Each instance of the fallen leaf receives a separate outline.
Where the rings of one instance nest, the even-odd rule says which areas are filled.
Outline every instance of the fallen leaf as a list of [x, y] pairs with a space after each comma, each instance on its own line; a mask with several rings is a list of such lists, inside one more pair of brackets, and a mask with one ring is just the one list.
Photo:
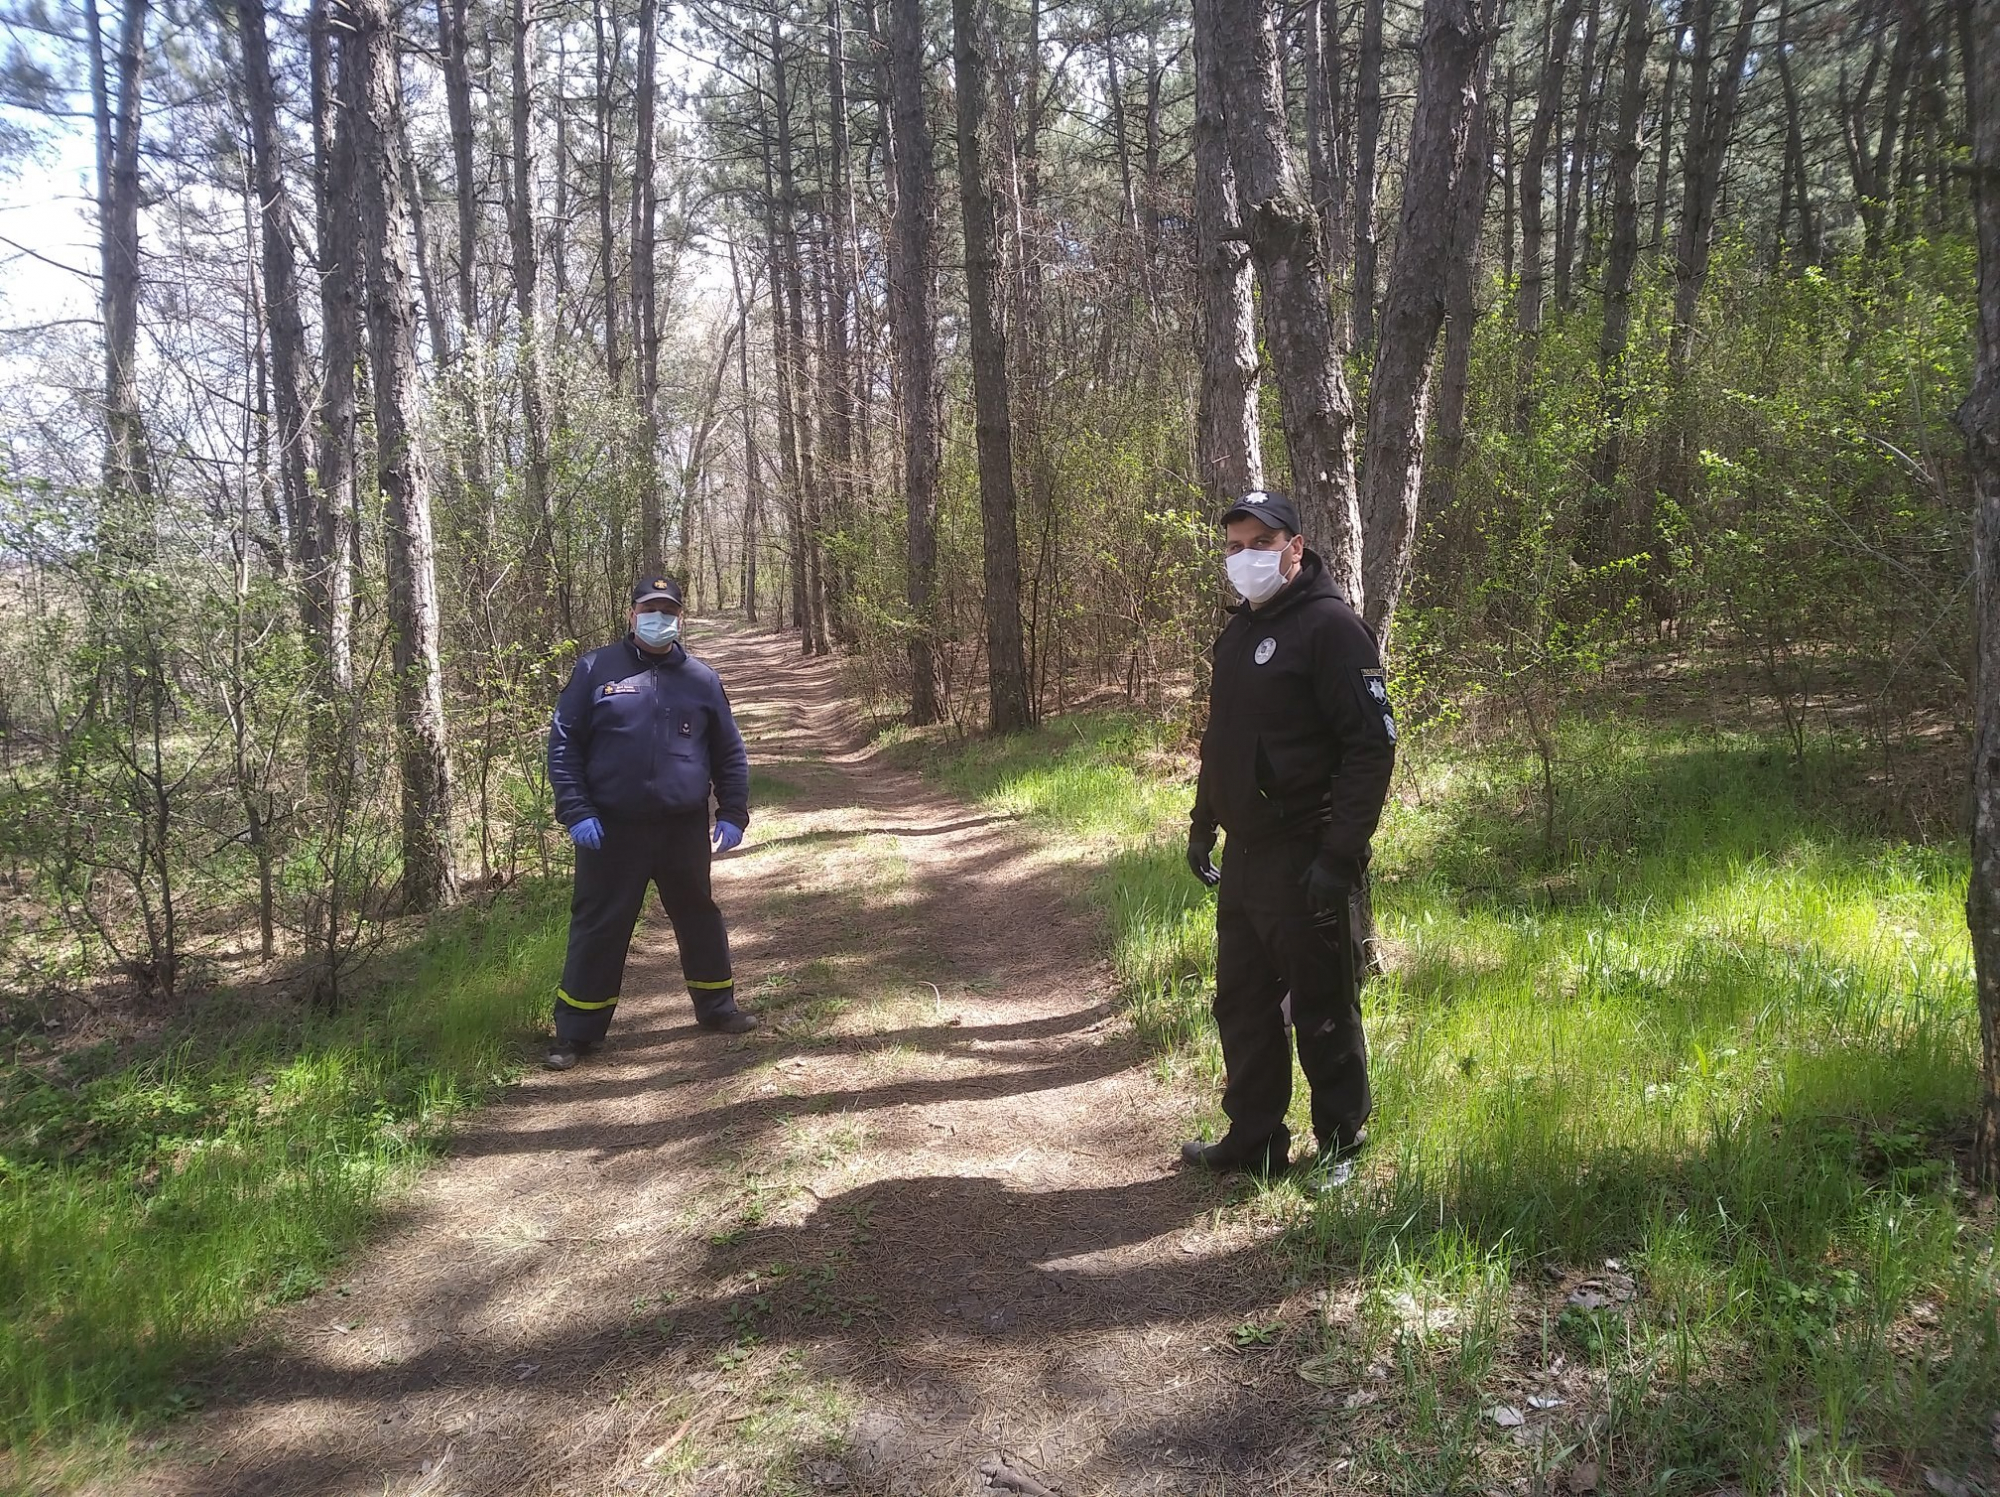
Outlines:
[[1351, 1411], [1361, 1408], [1378, 1401], [1380, 1395], [1374, 1391], [1366, 1390], [1358, 1390], [1349, 1394], [1344, 1401], [1344, 1407]]
[[1562, 1398], [1552, 1396], [1534, 1395], [1528, 1399], [1529, 1406], [1536, 1410], [1546, 1411], [1564, 1406], [1565, 1402]]
[[1516, 1428], [1525, 1424], [1526, 1416], [1521, 1410], [1510, 1405], [1499, 1405], [1489, 1410], [1489, 1416], [1495, 1424], [1503, 1428]]
[[1594, 1287], [1584, 1286], [1572, 1291], [1567, 1298], [1568, 1305], [1590, 1311], [1594, 1311], [1609, 1308], [1613, 1303], [1612, 1299]]
[[1566, 1479], [1568, 1490], [1579, 1497], [1583, 1494], [1595, 1491], [1598, 1485], [1599, 1476], [1597, 1463], [1593, 1461], [1584, 1461], [1573, 1467]]

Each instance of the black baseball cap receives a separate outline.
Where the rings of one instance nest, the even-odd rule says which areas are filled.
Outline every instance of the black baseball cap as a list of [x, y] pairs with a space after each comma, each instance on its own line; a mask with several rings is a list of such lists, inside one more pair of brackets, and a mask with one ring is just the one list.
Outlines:
[[631, 602], [635, 608], [644, 603], [661, 600], [671, 601], [678, 609], [683, 606], [681, 589], [677, 582], [661, 573], [642, 573], [632, 589]]
[[1218, 523], [1225, 525], [1238, 517], [1253, 517], [1275, 530], [1284, 530], [1293, 535], [1302, 534], [1302, 529], [1296, 508], [1287, 496], [1277, 491], [1257, 490], [1246, 494], [1235, 502], [1221, 515]]

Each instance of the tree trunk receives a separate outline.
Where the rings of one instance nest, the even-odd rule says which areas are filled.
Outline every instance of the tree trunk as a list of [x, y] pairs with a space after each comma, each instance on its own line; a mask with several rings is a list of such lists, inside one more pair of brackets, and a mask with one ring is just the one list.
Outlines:
[[1301, 59], [1305, 74], [1305, 120], [1309, 179], [1315, 204], [1320, 213], [1322, 242], [1328, 246], [1330, 280], [1344, 283], [1349, 236], [1345, 210], [1346, 180], [1336, 90], [1338, 67], [1336, 0], [1309, 0], [1300, 14]]
[[603, 302], [605, 367], [608, 381], [614, 391], [621, 387], [623, 374], [619, 327], [620, 315], [615, 259], [616, 247], [613, 207], [616, 151], [611, 108], [611, 90], [622, 40], [611, 0], [592, 0], [596, 45], [595, 80], [595, 120], [597, 135], [597, 200], [599, 243], [599, 275]]
[[145, 29], [150, 0], [126, 0], [119, 31], [113, 89], [96, 0], [85, 0], [95, 121], [101, 276], [100, 305], [104, 329], [106, 441], [104, 468], [106, 494], [101, 543], [117, 565], [137, 567], [154, 553], [152, 503], [154, 490], [147, 439], [138, 393], [136, 354], [141, 269], [139, 251], [141, 91], [146, 53]]
[[933, 638], [936, 624], [936, 516], [941, 460], [936, 338], [935, 172], [931, 131], [925, 114], [923, 64], [924, 35], [921, 0], [891, 0], [888, 17], [887, 56], [891, 164], [895, 187], [889, 282], [891, 329], [901, 405], [907, 544], [906, 599], [910, 617], [911, 719], [919, 727], [939, 720]]
[[525, 569], [535, 602], [545, 618], [561, 626], [562, 637], [573, 637], [564, 590], [556, 576], [556, 525], [549, 484], [549, 430], [538, 300], [539, 267], [534, 214], [534, 170], [531, 135], [534, 80], [534, 48], [531, 0], [512, 0], [511, 25], [512, 59], [511, 140], [513, 194], [509, 226], [513, 265], [525, 454], [522, 482], [531, 535]]
[[1196, 0], [1196, 38], [1211, 42], [1223, 83], [1232, 159], [1251, 249], [1263, 291], [1265, 332], [1279, 391], [1294, 493], [1310, 542], [1322, 551], [1335, 582], [1358, 607], [1361, 597], [1361, 529], [1354, 473], [1352, 402], [1333, 337], [1316, 213], [1300, 192], [1290, 150], [1269, 0], [1261, 0], [1253, 20], [1225, 8], [1223, 0]]
[[1773, 259], [1782, 265], [1789, 244], [1788, 227], [1795, 214], [1799, 225], [1796, 242], [1801, 257], [1808, 265], [1818, 259], [1818, 240], [1807, 168], [1799, 94], [1791, 67], [1792, 44], [1789, 37], [1789, 3], [1781, 3], [1774, 52], [1782, 88], [1786, 124], [1785, 153], [1782, 171], [1783, 190]]
[[1515, 431], [1525, 431], [1533, 417], [1535, 369], [1546, 295], [1544, 187], [1549, 147], [1562, 100], [1562, 82], [1570, 43], [1583, 0], [1552, 0], [1554, 8], [1536, 107], [1521, 164], [1520, 185], [1521, 256], [1516, 309]]
[[1454, 262], [1473, 253], [1477, 242], [1476, 194], [1461, 184], [1467, 171], [1483, 172], [1485, 163], [1468, 159], [1479, 135], [1476, 125], [1485, 90], [1494, 7], [1493, 0], [1426, 0], [1419, 45], [1417, 96], [1408, 147], [1401, 216], [1370, 389], [1362, 493], [1365, 620], [1386, 640], [1408, 572], [1417, 527], [1432, 360]]
[[824, 593], [821, 484], [824, 478], [813, 441], [814, 429], [808, 395], [811, 385], [804, 320], [805, 291], [797, 221], [798, 202], [793, 152], [789, 77], [780, 17], [774, 10], [769, 19], [776, 148], [781, 281], [788, 325], [785, 343], [791, 363], [792, 427], [797, 450], [799, 537], [799, 574], [805, 611], [800, 618], [803, 651], [824, 656], [829, 650]]
[[441, 63], [451, 137], [458, 238], [455, 275], [460, 360], [454, 376], [462, 429], [457, 447], [463, 481], [480, 519], [470, 545], [473, 586], [480, 590], [479, 615], [489, 621], [488, 644], [496, 644], [490, 624], [491, 597], [505, 571], [493, 554], [500, 528], [487, 466], [488, 430], [485, 391], [485, 341], [479, 327], [475, 261], [479, 228], [478, 180], [474, 168], [474, 124], [467, 40], [468, 0], [438, 0]]
[[415, 425], [421, 397], [416, 351], [416, 307], [408, 255], [409, 217], [399, 166], [401, 92], [389, 0], [344, 0], [343, 86], [354, 127], [367, 284], [378, 470], [384, 505], [388, 593], [402, 778], [402, 896], [406, 909], [425, 912], [450, 902], [456, 893], [450, 775], [439, 656], [439, 610], [426, 473]]
[[[1354, 279], [1349, 320], [1356, 350], [1366, 352], [1375, 342], [1375, 306], [1378, 244], [1375, 225], [1377, 186], [1377, 161], [1381, 131], [1384, 0], [1364, 0], [1356, 79], [1357, 99], [1354, 222]], [[1238, 16], [1234, 29], [1244, 31], [1247, 18]]]
[[341, 106], [334, 61], [334, 20], [327, 0], [314, 0], [309, 26], [315, 159], [315, 193], [323, 372], [318, 411], [316, 482], [312, 495], [313, 563], [302, 579], [312, 620], [308, 627], [323, 657], [328, 689], [343, 695], [352, 687], [351, 647], [357, 502], [356, 485], [358, 421], [356, 372], [361, 356], [361, 256], [354, 206], [357, 187], [353, 119]]
[[[828, 491], [831, 505], [830, 526], [837, 530], [848, 523], [855, 508], [853, 348], [857, 343], [858, 275], [850, 254], [854, 239], [845, 67], [846, 39], [842, 0], [827, 0], [828, 149], [825, 155], [830, 203], [825, 266], [828, 297], [827, 360], [821, 376], [827, 405]], [[848, 599], [853, 586], [836, 560], [830, 560], [823, 568], [828, 630], [836, 641], [849, 645], [857, 638]]]
[[631, 287], [636, 356], [635, 391], [640, 430], [641, 570], [656, 570], [664, 566], [665, 532], [660, 489], [658, 395], [660, 338], [658, 324], [655, 259], [657, 208], [655, 173], [655, 136], [658, 0], [639, 0], [638, 63], [635, 98], [636, 150], [633, 208]]
[[743, 553], [742, 586], [746, 623], [757, 624], [757, 521], [762, 505], [762, 478], [758, 455], [756, 411], [752, 394], [748, 357], [751, 328], [751, 301], [743, 287], [734, 243], [730, 247], [730, 263], [739, 323], [737, 349], [741, 434], [746, 502], [743, 519]]
[[1465, 414], [1469, 397], [1473, 346], [1478, 318], [1475, 283], [1481, 229], [1493, 174], [1491, 165], [1492, 103], [1489, 90], [1483, 90], [1474, 115], [1465, 164], [1458, 177], [1451, 223], [1468, 241], [1451, 259], [1445, 293], [1444, 350], [1438, 375], [1434, 421], [1435, 449], [1424, 462], [1420, 502], [1422, 514], [1436, 516], [1451, 507], [1456, 501], [1456, 480], [1463, 454]]
[[[269, 373], [276, 418], [280, 490], [292, 568], [303, 578], [313, 570], [315, 546], [308, 486], [305, 334], [293, 254], [293, 213], [283, 170], [275, 89], [270, 65], [263, 0], [237, 0], [237, 15], [242, 46], [245, 101], [249, 118], [253, 171], [260, 208], [259, 231], [264, 298], [269, 336]], [[312, 637], [314, 620], [306, 588], [299, 593], [308, 637]]]
[[1595, 145], [1596, 83], [1596, 46], [1602, 7], [1598, 0], [1590, 0], [1579, 56], [1575, 120], [1567, 163], [1568, 187], [1557, 237], [1555, 261], [1555, 302], [1562, 311], [1572, 308], [1575, 265], [1578, 254], [1578, 233], [1585, 191], [1585, 162]]
[[1612, 553], [1608, 491], [1616, 480], [1622, 458], [1623, 414], [1630, 397], [1625, 382], [1625, 363], [1639, 245], [1637, 178], [1642, 152], [1639, 130], [1644, 101], [1644, 72], [1649, 49], [1652, 0], [1626, 0], [1621, 80], [1615, 138], [1611, 158], [1612, 220], [1605, 272], [1604, 313], [1599, 344], [1600, 405], [1604, 435], [1593, 466], [1597, 520], [1589, 543], [1591, 560], [1607, 561]]
[[1690, 115], [1683, 176], [1683, 194], [1676, 248], [1676, 279], [1670, 377], [1676, 387], [1690, 357], [1698, 300], [1706, 281], [1712, 249], [1724, 160], [1730, 141], [1754, 23], [1763, 0], [1742, 0], [1720, 81], [1712, 78], [1715, 8], [1722, 0], [1693, 0], [1694, 49], [1690, 62]]
[[983, 545], [990, 721], [993, 733], [1015, 732], [1031, 724], [1020, 606], [1021, 589], [1006, 348], [994, 296], [998, 270], [993, 214], [983, 140], [988, 64], [977, 35], [974, 0], [953, 0], [958, 159], [964, 232]]
[[[1212, 511], [1264, 485], [1259, 418], [1259, 362], [1254, 323], [1253, 270], [1240, 215], [1236, 179], [1229, 155], [1220, 58], [1212, 37], [1197, 32], [1194, 141], [1194, 208], [1203, 331], [1196, 456], [1204, 495]], [[1213, 18], [1213, 10], [1200, 10], [1196, 21]]]
[[1974, 489], [1974, 610], [1978, 643], [1972, 696], [1974, 717], [1972, 867], [1967, 900], [1982, 1043], [1982, 1102], [1976, 1129], [1975, 1172], [1989, 1187], [2000, 1181], [2000, 24], [1989, 11], [1973, 22], [1972, 55], [1967, 61], [1971, 107], [1975, 228], [1979, 253], [1977, 361], [1973, 386], [1956, 419], [1968, 442]]
[[1649, 253], [1657, 257], [1665, 253], [1665, 233], [1672, 152], [1670, 148], [1675, 115], [1676, 83], [1686, 31], [1685, 22], [1677, 18], [1669, 29], [1669, 61], [1663, 85], [1658, 123], [1651, 136], [1658, 142], [1652, 207], [1651, 233], [1648, 241]]

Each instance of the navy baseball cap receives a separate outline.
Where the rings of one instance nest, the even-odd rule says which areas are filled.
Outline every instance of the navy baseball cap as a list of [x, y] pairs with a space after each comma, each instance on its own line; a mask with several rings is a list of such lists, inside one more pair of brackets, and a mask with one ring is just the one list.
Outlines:
[[631, 597], [632, 606], [637, 607], [644, 603], [661, 600], [670, 601], [678, 608], [683, 606], [681, 589], [677, 582], [661, 573], [648, 573], [640, 576], [634, 585]]
[[1303, 533], [1297, 511], [1291, 500], [1283, 493], [1266, 490], [1248, 492], [1221, 515], [1219, 523], [1225, 526], [1238, 517], [1253, 517], [1275, 530], [1283, 530], [1295, 535]]

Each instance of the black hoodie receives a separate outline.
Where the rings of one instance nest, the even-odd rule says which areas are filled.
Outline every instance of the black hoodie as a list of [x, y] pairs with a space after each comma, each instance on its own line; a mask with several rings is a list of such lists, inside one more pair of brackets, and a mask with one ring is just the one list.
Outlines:
[[1364, 864], [1391, 780], [1396, 732], [1375, 638], [1334, 584], [1321, 558], [1308, 548], [1292, 581], [1261, 610], [1239, 604], [1213, 648], [1213, 678], [1191, 829], [1200, 838], [1222, 827], [1234, 842], [1251, 845], [1297, 836], [1316, 836], [1324, 854], [1357, 870]]

